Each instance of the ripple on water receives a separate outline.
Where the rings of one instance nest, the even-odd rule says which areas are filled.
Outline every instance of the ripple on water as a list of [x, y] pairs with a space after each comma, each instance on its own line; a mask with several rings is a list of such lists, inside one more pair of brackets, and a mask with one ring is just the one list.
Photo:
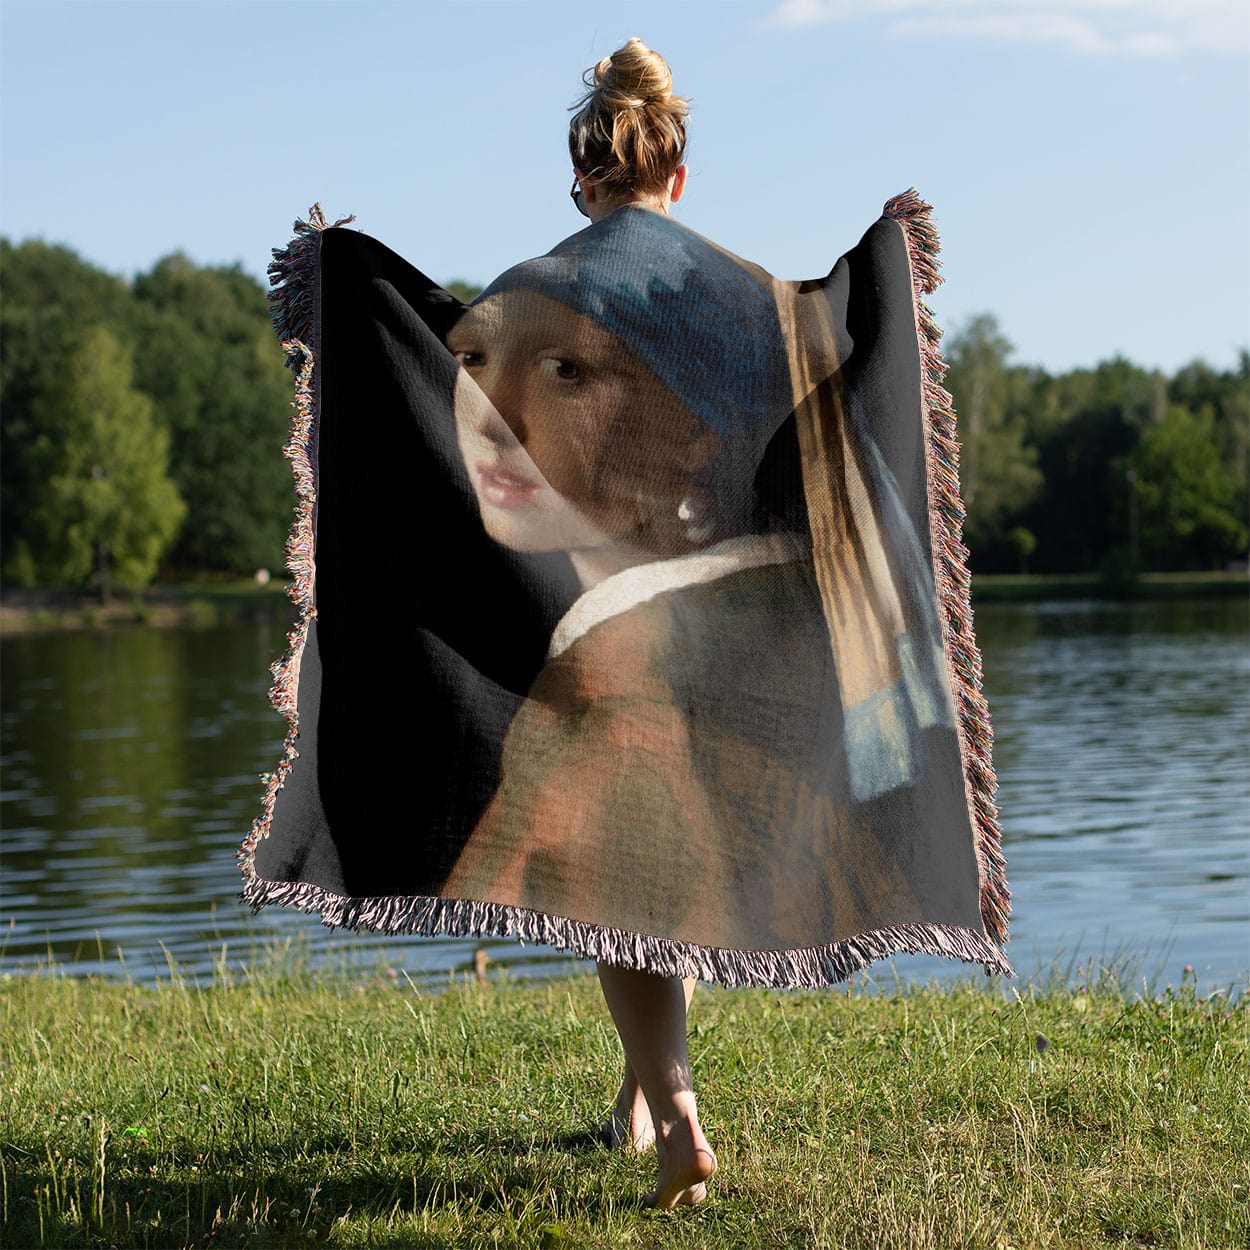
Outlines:
[[[239, 901], [234, 853], [258, 809], [260, 782], [281, 752], [281, 724], [267, 704], [265, 666], [284, 646], [284, 629], [277, 623], [206, 630], [31, 636], [0, 641], [4, 851], [0, 909], [15, 922], [0, 956], [0, 969], [43, 958], [47, 949], [77, 971], [116, 971], [119, 946], [135, 978], [168, 976], [167, 957], [196, 976], [210, 976], [215, 962], [247, 960], [274, 942], [307, 941], [317, 962], [349, 961], [407, 969], [433, 982], [469, 965], [477, 945], [516, 975], [540, 975], [581, 965], [558, 953], [501, 940], [413, 939], [330, 933], [311, 916], [275, 908], [254, 916]], [[1025, 976], [1066, 952], [1160, 951], [1173, 980], [1189, 962], [1225, 985], [1250, 966], [1250, 787], [1245, 604], [1120, 604], [1090, 603], [979, 605], [977, 621], [996, 736], [999, 795], [1015, 908], [1010, 954]], [[898, 961], [925, 978], [948, 969], [941, 960]]]

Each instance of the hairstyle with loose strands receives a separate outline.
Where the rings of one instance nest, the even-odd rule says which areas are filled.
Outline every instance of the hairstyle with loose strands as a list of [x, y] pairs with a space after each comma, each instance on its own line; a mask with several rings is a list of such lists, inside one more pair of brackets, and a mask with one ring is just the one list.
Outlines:
[[588, 90], [572, 108], [578, 110], [570, 122], [569, 147], [574, 166], [603, 186], [610, 195], [633, 194], [650, 195], [665, 191], [669, 180], [683, 161], [686, 143], [687, 100], [672, 93], [672, 75], [663, 57], [634, 36], [627, 44], [586, 71], [582, 78]]

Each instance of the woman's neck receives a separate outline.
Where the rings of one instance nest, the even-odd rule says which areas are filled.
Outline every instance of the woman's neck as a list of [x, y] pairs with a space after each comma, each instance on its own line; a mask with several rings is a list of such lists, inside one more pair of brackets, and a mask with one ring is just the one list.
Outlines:
[[638, 198], [626, 197], [610, 200], [596, 199], [594, 203], [588, 205], [588, 215], [593, 225], [622, 207], [641, 207], [667, 216], [671, 201], [668, 196], [652, 198]]

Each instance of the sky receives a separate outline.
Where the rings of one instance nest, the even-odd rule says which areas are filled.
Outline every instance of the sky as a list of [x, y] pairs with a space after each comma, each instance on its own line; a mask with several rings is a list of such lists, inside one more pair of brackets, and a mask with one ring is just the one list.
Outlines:
[[866, 231], [890, 196], [913, 185], [935, 208], [947, 281], [931, 302], [948, 331], [988, 311], [1015, 348], [1014, 360], [1060, 372], [1119, 356], [1170, 372], [1196, 357], [1229, 369], [1250, 341], [1250, 10], [1245, 0], [568, 0], [159, 0], [0, 0], [0, 230], [14, 242], [33, 237], [67, 245], [91, 262], [128, 277], [177, 250], [204, 264], [238, 264], [258, 277], [297, 217], [318, 200], [331, 218], [345, 215], [437, 280], [484, 282], [512, 264], [543, 252], [584, 224], [568, 198], [567, 119], [585, 68], [636, 34], [665, 55], [691, 108], [688, 191], [674, 212], [685, 224], [786, 279], [820, 276]]

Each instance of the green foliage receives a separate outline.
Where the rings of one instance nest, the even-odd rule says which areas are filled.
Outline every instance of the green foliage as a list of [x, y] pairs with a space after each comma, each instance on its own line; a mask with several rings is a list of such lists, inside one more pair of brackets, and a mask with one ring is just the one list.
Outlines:
[[3, 299], [0, 303], [0, 452], [0, 569], [7, 580], [30, 585], [39, 577], [30, 546], [39, 540], [27, 531], [27, 524], [39, 502], [44, 487], [31, 463], [30, 454], [39, 435], [35, 410], [39, 397], [56, 385], [58, 372], [73, 344], [96, 326], [108, 326], [122, 344], [131, 341], [132, 301], [127, 284], [83, 261], [68, 249], [31, 240], [16, 248], [0, 238], [0, 272], [3, 278]]
[[445, 285], [444, 289], [455, 298], [466, 304], [470, 303], [483, 289], [480, 285], [472, 284], [460, 279], [455, 279], [450, 281]]
[[[35, 556], [46, 544], [50, 430], [42, 428], [40, 412], [60, 386], [58, 375], [77, 346], [94, 327], [106, 326], [118, 344], [129, 349], [135, 362], [133, 387], [150, 399], [149, 423], [157, 432], [155, 446], [168, 449], [168, 470], [187, 507], [172, 549], [162, 531], [152, 537], [181, 570], [253, 572], [258, 567], [279, 568], [292, 505], [289, 467], [280, 455], [290, 416], [290, 382], [272, 334], [263, 288], [238, 268], [200, 268], [181, 256], [167, 257], [130, 286], [84, 262], [67, 249], [29, 241], [17, 247], [0, 240], [5, 296], [0, 313], [0, 400], [4, 413], [0, 466], [3, 488], [0, 567], [6, 580], [20, 584], [45, 582], [76, 562]], [[139, 576], [128, 567], [124, 577]]]
[[[1133, 573], [1142, 568], [1185, 570], [1211, 568], [1246, 557], [1247, 529], [1242, 522], [1250, 508], [1250, 356], [1243, 352], [1236, 371], [1220, 372], [1196, 361], [1170, 380], [1120, 358], [1056, 377], [1008, 362], [1012, 349], [992, 317], [980, 316], [950, 338], [946, 349], [950, 367], [945, 383], [954, 396], [962, 441], [961, 482], [968, 513], [965, 532], [976, 572], [1032, 570], [1047, 573]], [[1034, 540], [1027, 551], [1021, 546], [1021, 530]]]
[[1012, 346], [999, 332], [993, 317], [985, 315], [975, 318], [948, 346], [949, 369], [946, 384], [956, 397], [961, 443], [961, 488], [968, 514], [964, 535], [973, 548], [995, 541], [1005, 518], [1016, 513], [1038, 495], [1043, 483], [1036, 448], [1027, 443], [1021, 403], [1027, 392], [1019, 371], [1006, 367]]
[[1244, 520], [1250, 513], [1250, 352], [1242, 350], [1236, 370], [1222, 373], [1212, 369], [1203, 362], [1195, 361], [1178, 372], [1169, 385], [1168, 396], [1171, 403], [1182, 407], [1199, 417], [1224, 466], [1235, 482], [1234, 514]]
[[1181, 406], [1170, 406], [1161, 422], [1147, 430], [1129, 460], [1137, 493], [1141, 544], [1162, 567], [1174, 567], [1189, 554], [1216, 567], [1232, 552], [1241, 551], [1247, 542], [1247, 530], [1235, 508], [1238, 486], [1235, 470], [1221, 456], [1212, 436], [1212, 419], [1203, 420]]
[[[170, 571], [244, 574], [279, 567], [293, 504], [290, 471], [280, 454], [289, 422], [291, 382], [272, 334], [263, 288], [238, 267], [200, 267], [181, 255], [168, 256], [132, 283], [102, 272], [64, 247], [0, 240], [4, 293], [0, 316], [0, 573], [7, 582], [28, 585], [82, 575], [85, 537], [109, 527], [130, 550], [161, 551]], [[948, 338], [948, 386], [954, 395], [962, 443], [961, 478], [968, 515], [964, 530], [976, 573], [1027, 569], [1046, 574], [1206, 569], [1244, 558], [1250, 499], [1250, 353], [1228, 372], [1195, 361], [1169, 379], [1120, 359], [1057, 376], [1011, 362], [1012, 348], [992, 316], [982, 315]], [[123, 535], [104, 486], [70, 487], [81, 456], [51, 444], [71, 427], [52, 413], [65, 405], [65, 364], [99, 326], [134, 357], [134, 376], [125, 389], [147, 396], [151, 407], [116, 399], [152, 437], [153, 500], [166, 471], [186, 506], [182, 524], [171, 545], [161, 522], [144, 541]], [[51, 547], [50, 501], [53, 491], [73, 495], [76, 519]], [[122, 579], [146, 581], [150, 557], [138, 554], [115, 569]], [[481, 288], [455, 279], [446, 289], [467, 303]], [[155, 505], [144, 514], [153, 523], [170, 512]], [[1025, 551], [1022, 530], [1034, 540]]]
[[1017, 526], [1009, 530], [1006, 536], [1006, 541], [1010, 548], [1015, 551], [1019, 558], [1022, 573], [1027, 572], [1027, 566], [1029, 558], [1036, 549], [1037, 543], [1036, 536], [1029, 530], [1022, 526]]
[[1160, 412], [1164, 401], [1163, 378], [1121, 359], [1101, 363], [1095, 370], [1079, 370], [1054, 380], [1058, 409], [1065, 419], [1041, 437], [1038, 449], [1046, 486], [1033, 507], [1024, 512], [1024, 522], [1039, 536], [1038, 567], [1047, 570], [1094, 571], [1125, 563], [1117, 553], [1127, 552], [1129, 493], [1125, 476], [1126, 460], [1150, 420]]
[[151, 579], [186, 510], [167, 474], [168, 434], [154, 423], [152, 399], [134, 388], [131, 356], [103, 326], [87, 330], [76, 345], [70, 347], [32, 405], [33, 440], [27, 460], [40, 489], [24, 521], [21, 560], [41, 583], [82, 585], [95, 576], [106, 599], [113, 585], [130, 590], [142, 589]]
[[181, 568], [226, 570], [241, 573], [280, 566], [292, 505], [291, 470], [279, 454], [288, 427], [291, 386], [280, 351], [273, 338], [265, 298], [259, 286], [238, 268], [200, 268], [178, 254], [165, 259], [135, 281], [136, 317], [143, 330], [136, 356], [138, 385], [159, 399], [161, 414], [171, 433], [171, 472], [188, 506], [188, 522], [173, 554], [173, 562]]

